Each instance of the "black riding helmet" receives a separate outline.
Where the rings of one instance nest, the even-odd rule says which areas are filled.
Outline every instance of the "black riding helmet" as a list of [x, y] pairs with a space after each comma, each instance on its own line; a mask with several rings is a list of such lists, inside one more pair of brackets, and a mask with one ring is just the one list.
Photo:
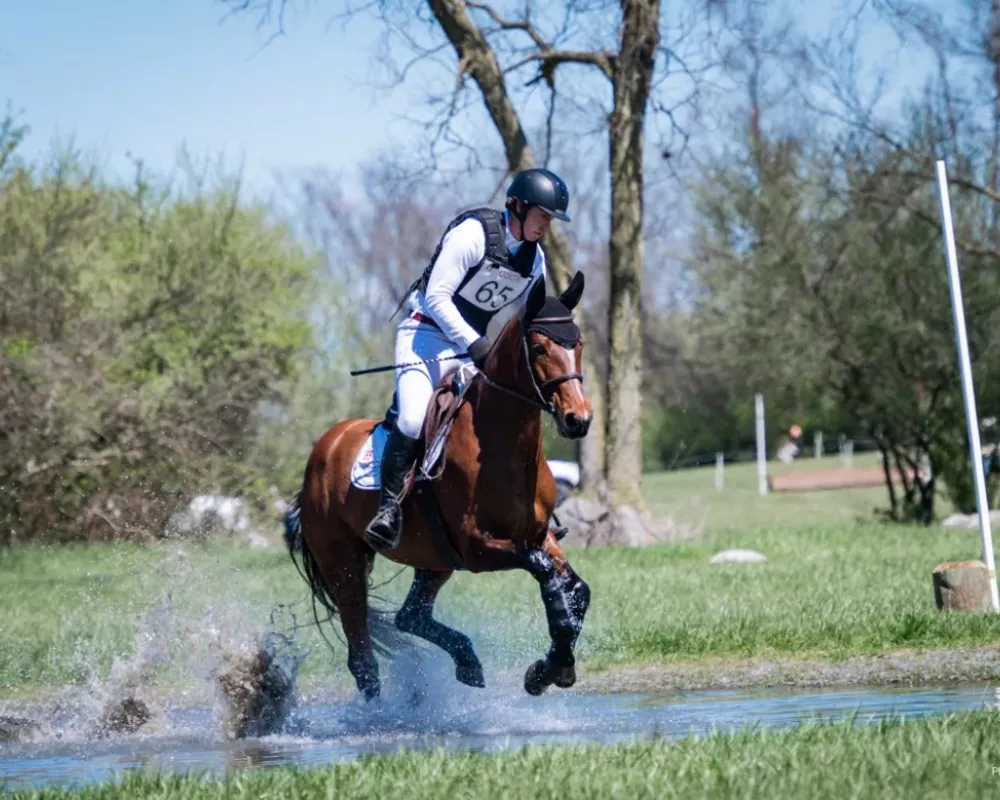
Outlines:
[[507, 191], [507, 199], [516, 198], [528, 206], [538, 206], [557, 219], [567, 222], [571, 219], [567, 214], [569, 195], [567, 186], [561, 178], [550, 170], [539, 168], [533, 168], [516, 173]]

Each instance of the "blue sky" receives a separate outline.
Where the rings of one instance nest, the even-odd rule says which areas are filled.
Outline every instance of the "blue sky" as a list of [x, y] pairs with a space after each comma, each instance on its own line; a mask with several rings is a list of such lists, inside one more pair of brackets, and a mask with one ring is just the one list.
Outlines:
[[[381, 28], [369, 17], [353, 22], [346, 32], [325, 26], [331, 11], [342, 4], [334, 0], [306, 3], [308, 14], [288, 21], [288, 34], [261, 48], [270, 31], [258, 32], [254, 15], [227, 16], [227, 9], [213, 0], [34, 0], [18, 2], [6, 2], [0, 34], [0, 101], [12, 103], [33, 131], [25, 152], [34, 156], [46, 151], [53, 137], [74, 135], [77, 146], [100, 156], [113, 171], [128, 175], [127, 151], [141, 157], [156, 169], [170, 169], [182, 141], [198, 156], [223, 155], [233, 167], [245, 158], [245, 174], [251, 185], [266, 185], [274, 170], [314, 166], [348, 171], [387, 144], [386, 127], [404, 136], [407, 129], [393, 122], [394, 114], [418, 113], [425, 95], [415, 80], [390, 94], [374, 92], [370, 74], [372, 56]], [[816, 8], [829, 7], [818, 0], [807, 0]]]
[[11, 103], [32, 130], [26, 153], [36, 155], [47, 150], [53, 137], [73, 135], [78, 146], [101, 155], [112, 170], [128, 170], [127, 150], [143, 158], [156, 168], [169, 169], [182, 141], [200, 156], [224, 155], [235, 166], [243, 157], [249, 182], [266, 181], [272, 169], [317, 164], [333, 169], [351, 168], [384, 141], [383, 131], [395, 111], [406, 110], [406, 97], [398, 91], [393, 94], [394, 110], [384, 97], [375, 97], [368, 81], [368, 64], [379, 29], [368, 19], [352, 23], [345, 36], [338, 27], [326, 31], [324, 14], [315, 11], [298, 24], [291, 19], [289, 34], [260, 49], [268, 34], [257, 31], [255, 16], [226, 17], [226, 8], [209, 0], [104, 0], [86, 4], [71, 0], [33, 0], [6, 4], [0, 35], [0, 100]]

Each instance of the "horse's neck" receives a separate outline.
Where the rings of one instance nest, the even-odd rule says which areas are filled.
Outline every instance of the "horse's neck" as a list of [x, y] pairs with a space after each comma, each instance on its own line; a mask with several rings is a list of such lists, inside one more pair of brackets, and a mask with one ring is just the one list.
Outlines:
[[484, 367], [484, 372], [494, 383], [522, 396], [524, 401], [496, 388], [482, 385], [478, 413], [483, 414], [485, 424], [477, 426], [481, 446], [494, 451], [509, 450], [513, 443], [517, 458], [537, 459], [541, 450], [541, 410], [534, 405], [535, 389], [522, 348], [520, 327], [517, 321], [511, 321], [503, 331]]

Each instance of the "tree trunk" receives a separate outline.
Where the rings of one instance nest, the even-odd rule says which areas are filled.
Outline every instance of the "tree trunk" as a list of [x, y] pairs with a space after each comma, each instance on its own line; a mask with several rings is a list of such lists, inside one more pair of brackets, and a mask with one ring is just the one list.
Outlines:
[[622, 0], [622, 45], [613, 65], [614, 105], [609, 127], [611, 200], [608, 397], [607, 464], [610, 503], [616, 507], [625, 503], [644, 510], [642, 494], [641, 382], [642, 352], [640, 321], [641, 282], [644, 259], [643, 226], [643, 165], [644, 123], [659, 38], [660, 0]]
[[[503, 142], [508, 168], [512, 173], [535, 166], [535, 157], [517, 112], [507, 93], [502, 70], [493, 50], [469, 14], [464, 0], [428, 0], [429, 7], [458, 55], [460, 70], [470, 74], [480, 90], [484, 104]], [[605, 419], [605, 393], [593, 358], [594, 350], [585, 348], [582, 367], [594, 416], [589, 433], [581, 443], [581, 483], [589, 494], [596, 489], [606, 472], [604, 443]], [[557, 291], [564, 289], [572, 275], [568, 241], [560, 232], [550, 229], [543, 243], [546, 252], [550, 275]], [[589, 333], [593, 330], [584, 311], [580, 308], [577, 312], [583, 330]]]
[[890, 505], [890, 517], [895, 520], [898, 519], [898, 504], [892, 478], [892, 468], [891, 466], [890, 453], [879, 437], [877, 440], [877, 445], [882, 457], [882, 465], [884, 473], [885, 484], [887, 489]]
[[[584, 495], [593, 497], [606, 475], [605, 440], [605, 402], [606, 388], [603, 383], [594, 358], [596, 350], [592, 343], [591, 348], [584, 347], [581, 369], [584, 376], [585, 390], [593, 410], [593, 419], [587, 436], [579, 441], [580, 489]], [[550, 228], [543, 242], [551, 275], [556, 291], [560, 292], [565, 289], [572, 275], [568, 242], [562, 234]], [[596, 337], [589, 334], [595, 329], [590, 325], [590, 318], [582, 308], [578, 307], [576, 313], [580, 321], [580, 327], [593, 344]]]

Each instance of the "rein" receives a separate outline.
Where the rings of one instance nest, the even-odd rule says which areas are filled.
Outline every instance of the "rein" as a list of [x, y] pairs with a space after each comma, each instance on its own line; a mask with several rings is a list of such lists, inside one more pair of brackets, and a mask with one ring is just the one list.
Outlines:
[[[540, 410], [545, 411], [555, 418], [556, 411], [551, 399], [546, 401], [544, 391], [572, 380], [579, 380], [583, 383], [583, 375], [579, 373], [567, 373], [545, 381], [539, 384], [534, 371], [534, 361], [529, 351], [527, 343], [528, 328], [521, 336], [521, 347], [535, 393], [535, 397], [527, 396], [516, 390], [502, 385], [487, 376], [481, 370], [477, 373], [489, 387], [509, 395]], [[531, 322], [533, 326], [539, 323], [573, 323], [572, 316], [556, 317], [537, 318]]]

